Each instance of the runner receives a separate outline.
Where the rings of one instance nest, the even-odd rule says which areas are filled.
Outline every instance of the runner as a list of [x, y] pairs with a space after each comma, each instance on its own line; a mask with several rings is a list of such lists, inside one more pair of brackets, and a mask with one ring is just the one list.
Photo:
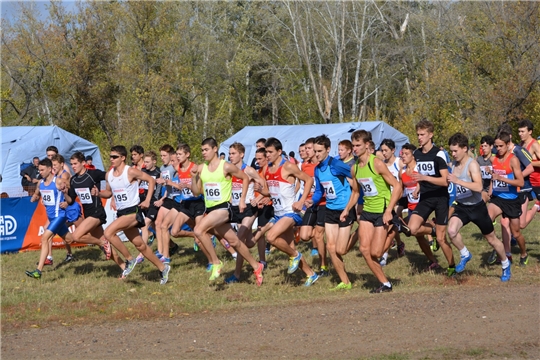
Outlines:
[[[261, 148], [264, 148], [266, 140], [265, 138], [261, 138], [257, 140], [255, 145], [257, 150]], [[261, 166], [258, 164], [256, 158], [253, 158], [250, 166], [255, 169], [258, 170], [259, 170]]]
[[347, 275], [342, 257], [352, 248], [349, 240], [351, 227], [356, 218], [355, 207], [359, 196], [358, 185], [353, 179], [351, 167], [340, 160], [329, 156], [331, 141], [325, 134], [314, 139], [314, 150], [317, 162], [314, 174], [316, 186], [316, 190], [311, 200], [306, 201], [316, 206], [320, 202], [324, 195], [326, 203], [324, 212], [325, 216], [323, 221], [327, 242], [326, 246], [335, 269], [341, 281], [333, 290], [350, 290], [352, 285]]
[[[58, 148], [55, 146], [51, 145], [46, 148], [46, 154], [47, 158], [51, 160], [53, 156], [59, 154]], [[69, 166], [68, 168], [67, 164], [64, 164], [63, 169], [69, 173], [70, 171]], [[53, 174], [56, 175], [56, 171], [55, 173], [53, 168]]]
[[282, 157], [282, 143], [277, 139], [272, 137], [267, 140], [265, 146], [267, 153], [268, 164], [265, 176], [268, 185], [269, 193], [273, 203], [276, 222], [267, 234], [267, 241], [276, 248], [289, 256], [289, 262], [288, 273], [292, 274], [300, 267], [307, 276], [304, 286], [310, 286], [320, 277], [309, 266], [303, 257], [301, 253], [296, 250], [294, 246], [294, 237], [293, 226], [299, 226], [302, 222], [302, 218], [300, 214], [304, 206], [309, 193], [305, 191], [299, 200], [295, 202], [295, 184], [297, 180], [304, 181], [306, 189], [310, 189], [313, 183], [313, 179], [297, 167]]
[[521, 146], [529, 152], [532, 158], [531, 163], [533, 167], [533, 172], [528, 176], [532, 187], [532, 193], [534, 193], [536, 200], [535, 205], [529, 210], [525, 207], [521, 209], [526, 215], [521, 219], [520, 224], [521, 229], [524, 229], [534, 218], [537, 212], [540, 212], [540, 145], [537, 140], [534, 139], [532, 135], [533, 129], [533, 125], [531, 121], [527, 119], [520, 121], [518, 127], [519, 135], [521, 139]]
[[40, 258], [36, 269], [32, 271], [26, 271], [26, 275], [36, 279], [40, 279], [42, 275], [42, 271], [49, 251], [49, 243], [51, 243], [54, 235], [58, 234], [67, 244], [73, 241], [66, 225], [67, 218], [65, 209], [60, 208], [60, 203], [67, 199], [69, 203], [71, 200], [67, 194], [68, 188], [64, 180], [55, 176], [52, 172], [52, 162], [48, 159], [44, 159], [39, 162], [38, 167], [41, 179], [39, 183], [39, 187], [31, 198], [31, 202], [35, 202], [41, 197], [46, 210], [48, 221], [49, 223], [41, 237], [41, 249]]
[[[262, 192], [267, 193], [266, 183], [259, 175], [257, 171], [243, 162], [245, 151], [245, 147], [240, 143], [236, 142], [230, 145], [229, 152], [229, 157], [231, 164], [242, 170], [249, 178], [249, 185], [245, 200], [246, 207], [244, 211], [240, 211], [240, 204], [242, 192], [243, 179], [232, 176], [232, 197], [231, 195], [232, 222], [238, 224], [237, 237], [244, 242], [249, 249], [255, 246], [253, 239], [252, 226], [258, 215], [258, 206], [253, 206], [252, 202], [255, 198], [255, 183]], [[232, 275], [225, 280], [226, 283], [232, 283], [240, 281], [241, 272], [244, 261], [242, 255], [237, 255], [235, 271]], [[259, 258], [264, 258], [264, 248], [259, 248]]]
[[[127, 149], [120, 145], [111, 147], [110, 157], [112, 167], [107, 174], [107, 191], [112, 191], [109, 195], [114, 196], [117, 210], [117, 219], [112, 222], [105, 230], [105, 238], [109, 240], [113, 245], [126, 259], [126, 265], [122, 275], [124, 277], [128, 276], [134, 268], [137, 262], [132, 257], [124, 244], [115, 236], [118, 231], [123, 231], [130, 242], [151, 262], [156, 266], [161, 273], [161, 279], [160, 284], [163, 285], [167, 283], [170, 266], [161, 262], [147, 245], [143, 242], [138, 229], [144, 226], [144, 218], [141, 209], [148, 209], [155, 185], [155, 180], [150, 176], [134, 167], [130, 167], [126, 165]], [[138, 181], [145, 181], [149, 183], [147, 199], [139, 206]]]
[[482, 176], [482, 180], [483, 186], [482, 191], [482, 195], [483, 201], [487, 203], [490, 197], [489, 190], [491, 183], [492, 159], [494, 155], [492, 153], [494, 143], [494, 139], [488, 135], [486, 135], [481, 138], [480, 145], [481, 154], [476, 159], [479, 164]]
[[[509, 133], [502, 131], [495, 137], [495, 147], [497, 150], [497, 155], [493, 158], [492, 183], [491, 187], [492, 195], [488, 208], [490, 216], [493, 222], [500, 215], [508, 220], [511, 233], [514, 237], [519, 245], [521, 251], [520, 262], [520, 266], [526, 266], [528, 259], [528, 255], [526, 250], [525, 241], [520, 226], [520, 217], [522, 214], [521, 202], [519, 196], [518, 188], [524, 184], [524, 179], [519, 160], [511, 150], [511, 138]], [[512, 262], [507, 244], [503, 242], [505, 249], [506, 257]]]
[[206, 210], [206, 216], [196, 225], [194, 230], [196, 237], [200, 240], [202, 245], [210, 255], [209, 260], [212, 264], [212, 273], [210, 277], [211, 282], [219, 277], [223, 263], [217, 257], [208, 232], [211, 231], [217, 236], [226, 240], [236, 251], [240, 255], [253, 267], [257, 285], [261, 287], [263, 280], [262, 273], [264, 266], [255, 260], [244, 243], [240, 241], [230, 224], [232, 213], [230, 204], [232, 189], [232, 176], [243, 180], [239, 206], [241, 213], [246, 209], [246, 196], [249, 184], [249, 177], [237, 167], [217, 157], [218, 145], [215, 139], [209, 138], [202, 141], [202, 153], [205, 163], [191, 169], [192, 182], [192, 191], [195, 196], [204, 195]]
[[[372, 289], [370, 293], [379, 293], [392, 291], [392, 285], [385, 275], [378, 260], [384, 252], [385, 240], [392, 224], [394, 208], [402, 194], [402, 189], [398, 181], [390, 172], [384, 162], [374, 156], [368, 148], [368, 144], [371, 139], [371, 133], [364, 130], [357, 130], [350, 135], [354, 152], [358, 159], [350, 172], [363, 188], [364, 198], [364, 204], [363, 211], [360, 217], [358, 232], [360, 240], [360, 250], [368, 266], [381, 284], [378, 288]], [[392, 185], [393, 190], [389, 191]]]
[[[448, 175], [448, 165], [444, 153], [434, 146], [432, 142], [434, 127], [430, 121], [423, 119], [416, 124], [416, 131], [420, 148], [414, 152], [418, 170], [418, 174], [414, 174], [414, 179], [420, 183], [420, 199], [418, 204], [410, 217], [408, 225], [412, 235], [436, 235], [437, 241], [445, 256], [448, 262], [447, 276], [451, 276], [455, 274], [455, 265], [452, 250], [446, 239], [446, 227], [448, 220], [449, 204], [449, 197], [447, 177]], [[435, 210], [435, 231], [425, 223], [429, 216]]]
[[352, 144], [349, 140], [345, 139], [346, 140], [341, 140], [338, 145], [338, 158], [345, 163], [351, 167], [353, 166], [356, 160], [352, 152]]
[[505, 254], [503, 245], [497, 238], [494, 232], [494, 227], [489, 215], [487, 207], [481, 196], [482, 186], [482, 178], [480, 167], [476, 161], [469, 156], [468, 147], [468, 138], [459, 132], [450, 137], [448, 142], [452, 156], [455, 160], [452, 164], [452, 172], [448, 174], [448, 181], [453, 183], [456, 189], [456, 203], [454, 213], [450, 219], [448, 225], [448, 233], [452, 242], [460, 252], [461, 258], [459, 263], [456, 267], [456, 272], [461, 273], [465, 270], [466, 264], [472, 259], [472, 255], [464, 244], [460, 232], [461, 228], [472, 221], [479, 229], [488, 242], [495, 250], [502, 260], [502, 272], [501, 281], [505, 282], [510, 280], [511, 274], [510, 263]]
[[139, 145], [135, 145], [130, 148], [130, 149], [132, 165], [131, 166], [141, 170], [144, 168], [144, 148]]

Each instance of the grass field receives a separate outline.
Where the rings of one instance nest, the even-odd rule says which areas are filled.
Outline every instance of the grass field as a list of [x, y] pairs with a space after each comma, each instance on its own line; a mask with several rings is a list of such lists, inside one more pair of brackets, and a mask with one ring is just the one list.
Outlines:
[[[26, 277], [24, 271], [34, 269], [40, 253], [34, 252], [6, 255], [1, 255], [2, 305], [2, 331], [24, 327], [41, 327], [53, 323], [66, 325], [132, 319], [168, 318], [185, 316], [195, 312], [237, 309], [246, 307], [275, 305], [279, 306], [314, 299], [325, 300], [354, 298], [359, 299], [371, 296], [367, 291], [379, 284], [366, 266], [357, 247], [344, 257], [346, 268], [353, 285], [353, 290], [344, 292], [328, 291], [340, 281], [331, 269], [331, 276], [320, 280], [309, 289], [302, 286], [305, 280], [301, 271], [291, 275], [286, 275], [288, 258], [280, 252], [272, 252], [268, 259], [269, 267], [265, 274], [263, 287], [257, 287], [247, 265], [242, 277], [243, 283], [225, 285], [222, 280], [231, 274], [234, 268], [233, 258], [220, 247], [218, 253], [225, 265], [220, 279], [212, 283], [208, 281], [209, 274], [205, 272], [206, 260], [201, 252], [194, 252], [192, 239], [184, 238], [175, 240], [181, 247], [181, 253], [172, 257], [169, 281], [164, 287], [159, 285], [160, 273], [147, 261], [137, 266], [127, 279], [119, 281], [120, 270], [114, 263], [105, 261], [102, 252], [96, 247], [77, 248], [74, 252], [77, 262], [58, 265], [65, 255], [65, 250], [54, 250], [55, 267], [45, 267], [41, 281]], [[486, 260], [492, 250], [474, 225], [468, 225], [462, 230], [463, 238], [473, 257], [464, 274], [448, 279], [446, 271], [438, 273], [422, 271], [428, 265], [414, 238], [402, 237], [406, 244], [406, 256], [397, 260], [395, 250], [391, 250], [388, 265], [383, 269], [393, 283], [395, 292], [408, 293], [432, 292], [455, 287], [466, 286], [483, 287], [500, 283], [500, 266], [487, 266]], [[530, 259], [527, 267], [512, 266], [512, 283], [525, 284], [540, 284], [540, 215], [524, 231]], [[310, 257], [306, 244], [300, 244], [300, 249], [310, 264], [318, 262]], [[446, 267], [446, 261], [440, 250], [435, 253], [442, 267]], [[516, 246], [513, 250], [515, 262], [520, 256]], [[496, 233], [500, 238], [500, 225], [496, 225]], [[459, 259], [459, 253], [454, 247], [454, 256]], [[132, 254], [136, 254], [134, 247], [129, 244]]]

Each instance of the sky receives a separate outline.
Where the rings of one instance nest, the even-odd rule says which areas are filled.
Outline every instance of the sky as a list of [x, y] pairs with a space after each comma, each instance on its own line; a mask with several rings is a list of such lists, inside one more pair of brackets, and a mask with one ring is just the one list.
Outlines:
[[[2, 19], [7, 19], [11, 21], [15, 20], [17, 16], [17, 12], [19, 11], [19, 3], [34, 3], [40, 13], [42, 18], [45, 19], [48, 14], [47, 7], [50, 3], [50, 1], [12, 1], [0, 0], [1, 14]], [[68, 11], [72, 11], [76, 9], [76, 2], [72, 0], [70, 1], [66, 0], [62, 0], [62, 2]]]

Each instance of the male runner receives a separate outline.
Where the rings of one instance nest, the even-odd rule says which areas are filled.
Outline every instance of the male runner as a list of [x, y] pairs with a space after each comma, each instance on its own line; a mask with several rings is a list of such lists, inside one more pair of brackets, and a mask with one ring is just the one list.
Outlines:
[[138, 145], [133, 145], [130, 149], [132, 165], [131, 166], [135, 167], [141, 171], [144, 167], [144, 149], [142, 146]]
[[532, 187], [532, 191], [535, 195], [536, 199], [535, 205], [528, 211], [526, 207], [521, 209], [526, 213], [524, 221], [520, 221], [521, 228], [524, 229], [533, 219], [537, 212], [540, 212], [540, 145], [537, 140], [533, 138], [532, 134], [533, 130], [533, 125], [531, 121], [526, 118], [519, 123], [518, 127], [519, 135], [521, 139], [521, 146], [529, 152], [532, 158], [531, 163], [533, 167], [533, 172], [528, 176]]
[[195, 196], [203, 194], [206, 207], [206, 215], [194, 229], [195, 234], [210, 256], [208, 260], [212, 264], [211, 282], [219, 277], [223, 263], [217, 257], [208, 232], [212, 231], [215, 235], [226, 240], [236, 251], [240, 255], [253, 267], [257, 285], [261, 287], [263, 280], [263, 264], [257, 262], [246, 246], [238, 237], [229, 223], [232, 217], [230, 201], [232, 192], [232, 177], [242, 178], [242, 191], [239, 204], [240, 212], [244, 211], [246, 207], [246, 196], [249, 183], [249, 177], [237, 167], [218, 157], [218, 145], [215, 139], [208, 138], [202, 141], [202, 154], [205, 162], [197, 167], [193, 167], [191, 171], [192, 181], [192, 191]]
[[456, 266], [456, 272], [459, 273], [463, 272], [467, 263], [472, 259], [472, 256], [463, 242], [460, 232], [461, 228], [472, 221], [479, 229], [488, 242], [495, 250], [502, 260], [502, 272], [501, 281], [505, 282], [510, 280], [511, 274], [510, 263], [505, 254], [504, 247], [502, 243], [495, 236], [493, 224], [489, 215], [486, 204], [483, 200], [481, 195], [482, 187], [482, 180], [480, 168], [478, 164], [473, 158], [469, 157], [467, 137], [460, 133], [456, 133], [450, 137], [448, 142], [452, 156], [455, 160], [452, 164], [452, 172], [448, 174], [448, 181], [453, 183], [456, 188], [456, 203], [454, 212], [448, 223], [448, 233], [452, 242], [460, 252], [461, 256], [460, 262]]
[[291, 163], [282, 157], [282, 143], [277, 139], [272, 137], [266, 140], [265, 146], [267, 153], [268, 164], [265, 176], [268, 186], [270, 196], [272, 200], [276, 222], [267, 234], [267, 241], [276, 248], [285, 253], [289, 256], [289, 262], [288, 273], [292, 275], [299, 267], [307, 274], [307, 279], [304, 285], [311, 286], [319, 277], [309, 266], [303, 257], [301, 253], [294, 248], [294, 237], [293, 226], [299, 226], [302, 222], [302, 218], [300, 214], [304, 206], [309, 193], [308, 191], [304, 191], [301, 198], [296, 202], [295, 185], [297, 180], [304, 181], [306, 189], [311, 189], [314, 180], [308, 175], [300, 170], [297, 166]]
[[493, 156], [492, 151], [494, 143], [494, 139], [488, 135], [486, 135], [481, 138], [480, 142], [481, 150], [481, 154], [476, 159], [480, 167], [482, 178], [483, 187], [482, 190], [482, 196], [483, 200], [487, 203], [490, 197], [489, 194], [489, 189], [491, 184], [491, 180], [492, 160]]

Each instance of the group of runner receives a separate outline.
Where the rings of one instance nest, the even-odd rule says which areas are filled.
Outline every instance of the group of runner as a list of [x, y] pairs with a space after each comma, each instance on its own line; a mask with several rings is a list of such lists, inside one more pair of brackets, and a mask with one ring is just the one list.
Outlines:
[[[460, 234], [461, 228], [470, 222], [475, 223], [493, 249], [489, 264], [501, 263], [501, 282], [511, 278], [511, 240], [515, 239], [520, 249], [519, 265], [527, 266], [528, 256], [522, 231], [540, 209], [540, 200], [529, 211], [527, 202], [540, 197], [540, 144], [532, 137], [533, 125], [528, 119], [518, 123], [522, 146], [513, 144], [509, 125], [501, 125], [495, 137], [485, 136], [481, 139], [481, 156], [472, 156], [467, 137], [460, 133], [452, 135], [447, 143], [454, 160], [433, 144], [434, 127], [430, 121], [420, 120], [416, 126], [418, 145], [404, 144], [397, 158], [393, 139], [383, 139], [378, 152], [369, 132], [362, 130], [353, 131], [351, 139], [338, 142], [338, 157], [330, 157], [331, 141], [325, 134], [307, 139], [298, 150], [301, 161], [290, 161], [284, 152], [282, 143], [276, 138], [258, 139], [255, 158], [249, 167], [244, 161], [245, 147], [237, 142], [229, 147], [229, 161], [221, 159], [215, 138], [206, 138], [201, 145], [203, 163], [198, 165], [190, 160], [190, 145], [181, 144], [175, 149], [168, 144], [159, 148], [163, 166], [157, 168], [157, 153], [134, 146], [129, 151], [122, 145], [110, 149], [111, 168], [106, 172], [87, 168], [84, 154], [77, 152], [69, 158], [73, 176], [65, 168], [64, 159], [58, 154], [40, 161], [38, 167], [42, 179], [31, 201], [43, 200], [50, 223], [42, 237], [42, 250], [37, 269], [25, 272], [28, 276], [39, 279], [50, 256], [50, 244], [54, 234], [60, 235], [67, 244], [74, 242], [96, 245], [122, 269], [122, 278], [129, 275], [137, 264], [147, 259], [159, 270], [162, 284], [167, 283], [171, 268], [170, 257], [179, 248], [170, 237], [193, 236], [196, 247], [208, 258], [209, 281], [213, 281], [220, 277], [223, 262], [218, 258], [215, 248], [217, 238], [236, 259], [235, 271], [224, 282], [231, 283], [240, 281], [245, 260], [251, 266], [256, 285], [262, 285], [267, 253], [270, 245], [289, 256], [288, 274], [293, 274], [299, 267], [306, 275], [305, 286], [310, 286], [323, 276], [329, 276], [327, 253], [340, 280], [334, 290], [352, 289], [343, 258], [359, 240], [359, 248], [368, 266], [380, 283], [371, 293], [392, 292], [392, 284], [383, 271], [390, 247], [396, 243], [399, 257], [405, 255], [405, 244], [398, 235], [414, 236], [429, 262], [426, 271], [441, 269], [432, 251], [440, 248], [446, 259], [448, 277], [462, 272], [472, 257]], [[314, 271], [296, 247], [298, 239], [313, 242], [313, 255], [319, 255], [319, 271]], [[106, 216], [101, 199], [110, 198], [117, 217], [104, 231]], [[122, 231], [138, 251], [138, 256], [133, 256], [117, 234]], [[502, 242], [494, 234], [494, 221], [501, 214]], [[461, 253], [456, 265], [450, 244], [446, 239], [447, 232], [451, 242]], [[69, 209], [77, 206], [76, 197], [82, 206], [84, 216]], [[151, 249], [152, 239], [151, 228], [155, 233], [157, 252]], [[257, 245], [258, 260], [248, 250]], [[73, 223], [76, 227], [72, 235], [66, 227]], [[357, 231], [351, 232], [355, 220], [359, 223]], [[251, 231], [257, 219], [257, 231]], [[126, 163], [129, 154], [132, 165]], [[426, 236], [433, 238], [432, 246]]]

